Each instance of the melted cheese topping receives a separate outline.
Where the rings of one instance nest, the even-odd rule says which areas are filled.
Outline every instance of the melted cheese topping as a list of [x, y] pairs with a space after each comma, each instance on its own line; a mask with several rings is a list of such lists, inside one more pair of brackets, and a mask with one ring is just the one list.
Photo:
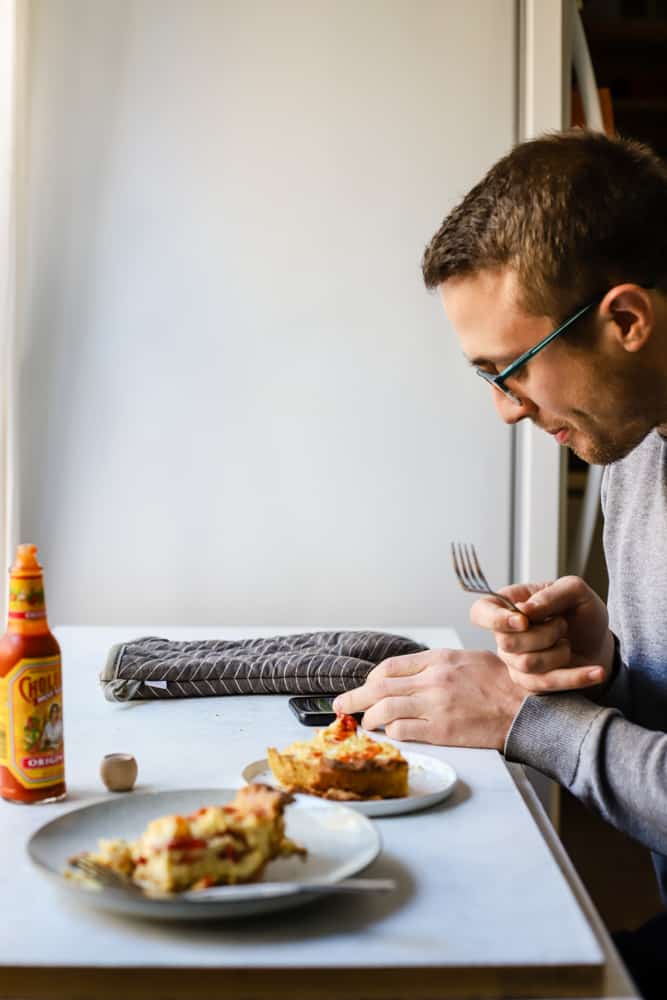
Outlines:
[[235, 800], [223, 806], [205, 806], [189, 816], [171, 815], [160, 817], [150, 822], [140, 837], [130, 842], [119, 839], [99, 841], [98, 851], [90, 855], [92, 859], [107, 865], [147, 889], [157, 889], [168, 892], [179, 891], [190, 887], [203, 888], [211, 884], [243, 882], [253, 878], [270, 859], [282, 854], [305, 853], [302, 848], [285, 839], [283, 807], [291, 799], [283, 793], [262, 785], [250, 785], [238, 792]]
[[356, 720], [351, 716], [340, 716], [329, 726], [316, 732], [315, 736], [309, 741], [294, 742], [283, 751], [286, 755], [290, 755], [299, 760], [311, 760], [318, 757], [322, 757], [343, 762], [355, 760], [374, 760], [385, 765], [389, 761], [403, 761], [404, 759], [398, 748], [389, 743], [375, 740], [359, 729]]

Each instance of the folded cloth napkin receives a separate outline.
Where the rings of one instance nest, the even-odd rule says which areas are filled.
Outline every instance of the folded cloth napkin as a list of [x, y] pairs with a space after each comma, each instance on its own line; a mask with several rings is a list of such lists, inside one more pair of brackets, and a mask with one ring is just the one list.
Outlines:
[[323, 631], [257, 639], [173, 641], [155, 637], [148, 637], [112, 646], [100, 678], [105, 697], [110, 701], [211, 696], [229, 694], [310, 694], [337, 693], [361, 685], [374, 666], [388, 657], [423, 651], [426, 647], [406, 637], [371, 631]]

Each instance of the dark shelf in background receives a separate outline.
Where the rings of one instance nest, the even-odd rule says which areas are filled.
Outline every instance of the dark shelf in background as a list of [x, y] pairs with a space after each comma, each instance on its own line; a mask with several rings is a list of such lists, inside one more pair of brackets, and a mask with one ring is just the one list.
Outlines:
[[[667, 160], [667, 0], [589, 0], [583, 4], [582, 17], [598, 85], [610, 89], [616, 129], [621, 134], [646, 143]], [[580, 493], [582, 476], [587, 465], [570, 453], [568, 463], [573, 493]]]
[[617, 50], [637, 46], [642, 48], [662, 45], [667, 42], [667, 18], [626, 18], [618, 16], [602, 18], [604, 17], [587, 15], [585, 6], [581, 16], [588, 41], [594, 40], [598, 44]]
[[[610, 89], [617, 130], [620, 134], [637, 139], [648, 144], [660, 155], [667, 158], [667, 61], [665, 57], [667, 45], [667, 4], [643, 3], [625, 3], [613, 5], [635, 16], [599, 16], [600, 3], [584, 4], [582, 16], [598, 84]], [[647, 16], [636, 16], [644, 10]]]

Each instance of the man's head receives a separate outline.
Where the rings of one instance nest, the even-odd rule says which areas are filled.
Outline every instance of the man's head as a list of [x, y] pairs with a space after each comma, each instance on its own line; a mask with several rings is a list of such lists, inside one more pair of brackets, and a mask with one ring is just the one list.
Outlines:
[[667, 167], [647, 149], [635, 143], [575, 130], [523, 143], [498, 162], [447, 217], [424, 253], [423, 270], [426, 286], [439, 289], [447, 312], [472, 363], [497, 373], [584, 306], [594, 303], [587, 313], [506, 382], [520, 403], [493, 391], [502, 419], [512, 422], [528, 417], [591, 462], [610, 462], [627, 454], [653, 427], [667, 425]]

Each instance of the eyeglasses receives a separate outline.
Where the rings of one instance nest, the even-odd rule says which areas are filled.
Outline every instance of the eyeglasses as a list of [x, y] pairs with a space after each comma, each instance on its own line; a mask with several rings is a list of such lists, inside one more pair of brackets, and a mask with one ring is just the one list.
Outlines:
[[547, 336], [512, 362], [499, 373], [495, 375], [478, 367], [475, 368], [476, 374], [502, 393], [517, 405], [522, 405], [522, 400], [506, 386], [506, 380], [512, 376], [531, 359], [562, 334], [598, 303], [597, 297], [566, 320]]

